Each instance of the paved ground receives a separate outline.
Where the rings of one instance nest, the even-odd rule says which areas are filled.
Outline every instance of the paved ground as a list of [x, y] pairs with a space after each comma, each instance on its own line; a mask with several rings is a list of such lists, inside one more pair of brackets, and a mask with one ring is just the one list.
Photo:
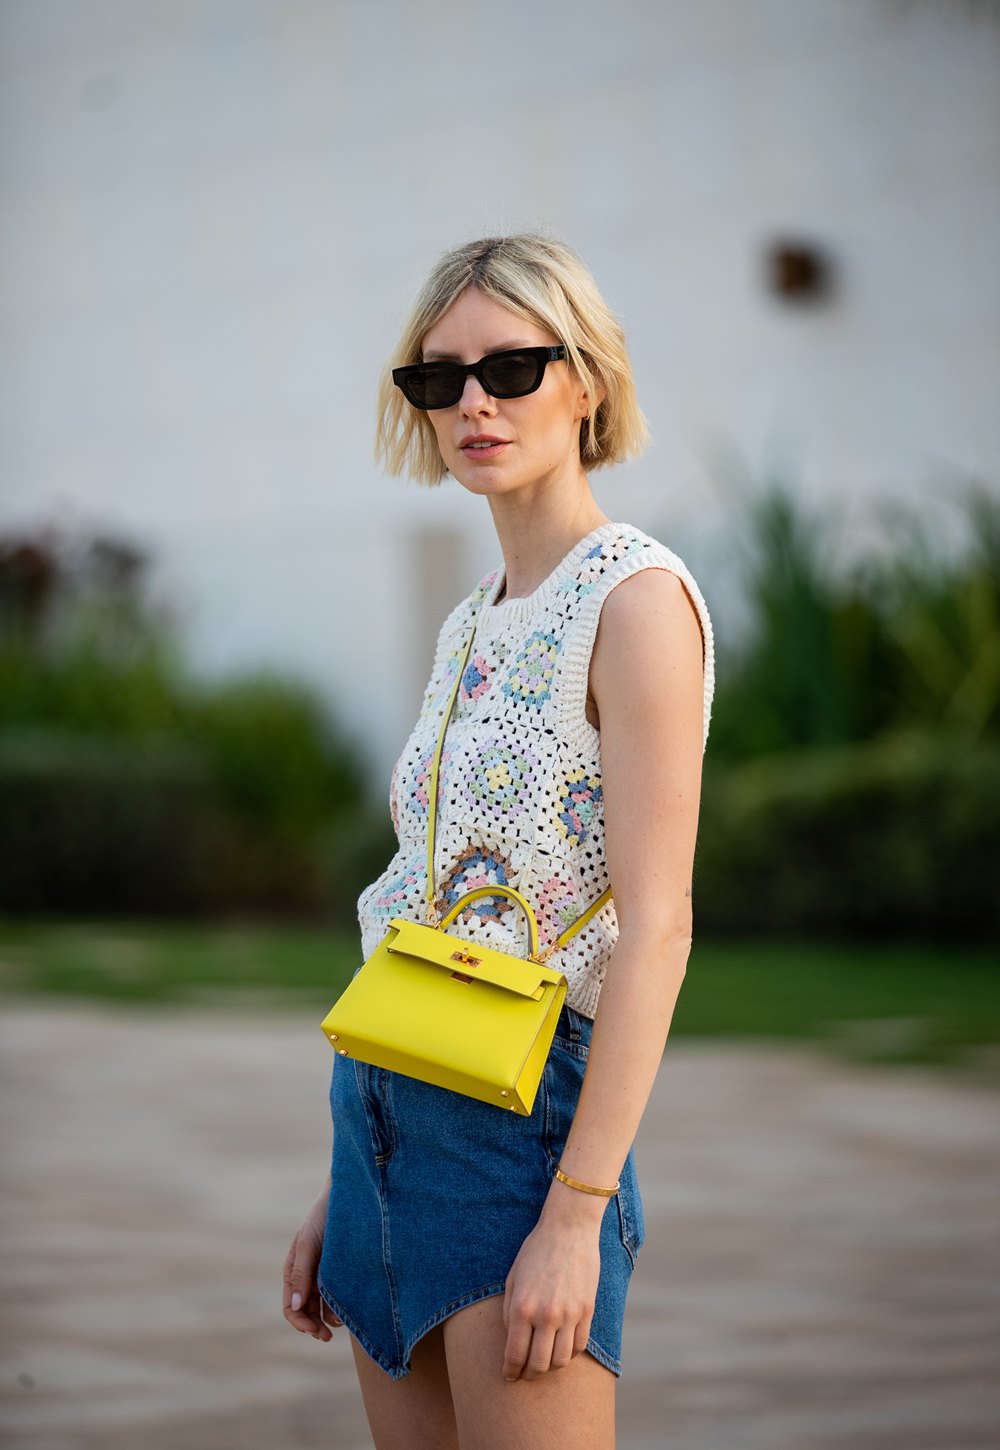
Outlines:
[[[649, 1232], [630, 1300], [619, 1402], [621, 1450], [996, 1450], [1000, 1443], [1000, 1150], [997, 1091], [920, 1072], [843, 1066], [799, 1050], [697, 1046], [671, 1043], [637, 1150]], [[329, 1143], [325, 1101], [330, 1051], [311, 1017], [159, 1014], [155, 1017], [8, 1005], [0, 1029], [0, 1129], [3, 1135], [4, 1341], [0, 1370], [3, 1444], [28, 1450], [356, 1450], [369, 1445], [344, 1330], [329, 1347], [298, 1336], [280, 1319], [278, 1282], [287, 1241], [321, 1182]]]

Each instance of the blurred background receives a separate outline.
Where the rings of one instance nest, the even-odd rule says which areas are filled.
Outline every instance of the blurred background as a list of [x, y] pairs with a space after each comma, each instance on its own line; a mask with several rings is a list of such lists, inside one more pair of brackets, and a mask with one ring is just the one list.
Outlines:
[[[497, 559], [487, 515], [453, 483], [432, 491], [381, 475], [371, 459], [375, 383], [417, 287], [438, 252], [471, 235], [543, 227], [578, 249], [625, 326], [654, 445], [639, 462], [593, 479], [603, 509], [662, 538], [692, 567], [716, 621], [720, 661], [695, 878], [697, 940], [671, 1037], [733, 1095], [699, 1091], [672, 1132], [738, 1132], [765, 1050], [876, 1094], [896, 1092], [879, 1162], [937, 1121], [939, 1150], [971, 1153], [968, 1223], [984, 1226], [983, 1173], [998, 1166], [969, 1126], [994, 1098], [1000, 1053], [1000, 4], [986, 0], [512, 0], [502, 7], [448, 0], [0, 0], [0, 977], [7, 1027], [7, 1126], [21, 1175], [9, 1194], [17, 1252], [10, 1293], [50, 1275], [54, 1301], [5, 1359], [12, 1445], [78, 1445], [174, 1444], [180, 1392], [128, 1399], [154, 1369], [83, 1359], [59, 1309], [69, 1280], [89, 1303], [79, 1265], [98, 1251], [67, 1234], [62, 1179], [75, 1151], [88, 1233], [114, 1232], [123, 1183], [146, 1177], [132, 1267], [149, 1253], [167, 1171], [143, 1133], [155, 1099], [189, 1186], [199, 1182], [181, 1098], [198, 1076], [221, 1072], [210, 1173], [229, 1171], [203, 1222], [211, 1237], [239, 1194], [258, 1235], [230, 1292], [243, 1325], [273, 1313], [269, 1280], [329, 1152], [321, 1016], [358, 961], [353, 902], [392, 852], [387, 777], [416, 712], [440, 619]], [[677, 1447], [852, 1445], [953, 1449], [997, 1443], [996, 1405], [964, 1422], [943, 1391], [924, 1414], [886, 1416], [777, 1426], [759, 1398], [710, 1430], [697, 1402], [671, 1431]], [[184, 1429], [186, 1445], [358, 1443], [272, 1409], [329, 1389], [282, 1326], [260, 1355], [286, 1357], [278, 1388], [226, 1373]], [[225, 1105], [254, 1094], [281, 1139], [277, 1101], [299, 1125], [281, 1183], [236, 1171], [270, 1152], [250, 1132], [240, 1160]], [[926, 1314], [977, 1345], [996, 1322], [976, 1300], [978, 1233], [969, 1227], [960, 1283], [929, 1285]], [[925, 1164], [928, 1215], [913, 1231], [954, 1265], [959, 1202], [935, 1199], [934, 1185], [963, 1176], [941, 1158]], [[649, 1309], [654, 1388], [669, 1357], [671, 1267]], [[709, 1393], [750, 1364], [704, 1319]], [[164, 1270], [186, 1343], [198, 1264]], [[636, 1398], [623, 1445], [667, 1444]], [[663, 1186], [662, 1209], [695, 1235], [705, 1218]], [[826, 1108], [801, 1128], [814, 1147], [844, 1123]], [[233, 1401], [256, 1406], [251, 1422], [204, 1428]], [[206, 1153], [208, 1128], [192, 1098], [189, 1127]], [[775, 1406], [809, 1378], [794, 1362]], [[734, 1179], [713, 1213], [751, 1191]], [[926, 1387], [927, 1365], [915, 1350], [908, 1371]], [[193, 1040], [205, 1050], [178, 1085]], [[274, 1068], [266, 1091], [249, 1062]]]

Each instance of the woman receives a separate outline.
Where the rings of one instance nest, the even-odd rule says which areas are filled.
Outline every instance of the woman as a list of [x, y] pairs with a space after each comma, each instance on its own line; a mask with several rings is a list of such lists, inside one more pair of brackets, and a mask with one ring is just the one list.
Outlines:
[[[292, 1326], [323, 1341], [346, 1322], [377, 1450], [612, 1447], [624, 1297], [644, 1232], [631, 1146], [660, 1061], [691, 943], [691, 884], [703, 754], [713, 685], [712, 626], [697, 586], [677, 556], [635, 528], [610, 522], [592, 494], [587, 472], [636, 453], [646, 440], [621, 331], [578, 257], [544, 236], [519, 235], [470, 243], [443, 256], [421, 292], [381, 391], [378, 453], [389, 469], [437, 484], [447, 473], [488, 504], [504, 562], [444, 621], [421, 717], [392, 775], [391, 802], [400, 851], [359, 902], [365, 957], [378, 945], [391, 915], [424, 921], [429, 763], [470, 628], [476, 633], [446, 737], [438, 795], [435, 882], [441, 912], [478, 884], [513, 885], [530, 899], [549, 944], [611, 885], [613, 897], [552, 961], [568, 978], [567, 998], [532, 1114], [525, 1118], [395, 1073], [336, 1058], [331, 1095], [336, 1140], [331, 1177], [294, 1239], [285, 1265], [284, 1312]], [[520, 914], [500, 895], [476, 901], [451, 928], [456, 934], [525, 956]]]

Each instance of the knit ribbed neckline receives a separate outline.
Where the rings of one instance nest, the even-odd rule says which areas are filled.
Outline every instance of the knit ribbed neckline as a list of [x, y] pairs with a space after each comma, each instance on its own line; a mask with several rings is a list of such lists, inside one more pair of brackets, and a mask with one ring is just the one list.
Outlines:
[[480, 616], [481, 623], [491, 618], [505, 622], [523, 621], [536, 612], [558, 588], [567, 573], [574, 572], [597, 543], [614, 537], [626, 527], [620, 523], [610, 521], [597, 527], [582, 538], [556, 565], [547, 577], [527, 596], [497, 601], [496, 597], [505, 584], [506, 572], [502, 563], [484, 601]]

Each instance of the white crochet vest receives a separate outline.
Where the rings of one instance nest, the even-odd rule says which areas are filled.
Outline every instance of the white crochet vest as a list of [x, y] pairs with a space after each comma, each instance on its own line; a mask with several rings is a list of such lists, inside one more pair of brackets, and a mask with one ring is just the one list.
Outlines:
[[[585, 715], [590, 660], [601, 609], [612, 588], [631, 575], [650, 567], [668, 570], [681, 578], [698, 612], [704, 641], [704, 731], [707, 738], [714, 684], [713, 633], [704, 599], [684, 563], [663, 545], [629, 525], [609, 522], [586, 535], [530, 596], [493, 603], [504, 581], [502, 569], [490, 575], [444, 620], [421, 713], [391, 776], [390, 809], [400, 847], [384, 873], [361, 894], [358, 907], [365, 958], [376, 948], [393, 916], [425, 921], [428, 784], [437, 737], [472, 623], [476, 634], [445, 741], [440, 772], [435, 870], [438, 909], [442, 912], [472, 888], [492, 883], [515, 887], [533, 903], [543, 946], [554, 940], [609, 885], [605, 862], [600, 737]], [[567, 1005], [592, 1018], [619, 928], [611, 901], [551, 961], [568, 977]], [[475, 901], [448, 931], [519, 956], [527, 955], [527, 934], [521, 910], [499, 896]]]

